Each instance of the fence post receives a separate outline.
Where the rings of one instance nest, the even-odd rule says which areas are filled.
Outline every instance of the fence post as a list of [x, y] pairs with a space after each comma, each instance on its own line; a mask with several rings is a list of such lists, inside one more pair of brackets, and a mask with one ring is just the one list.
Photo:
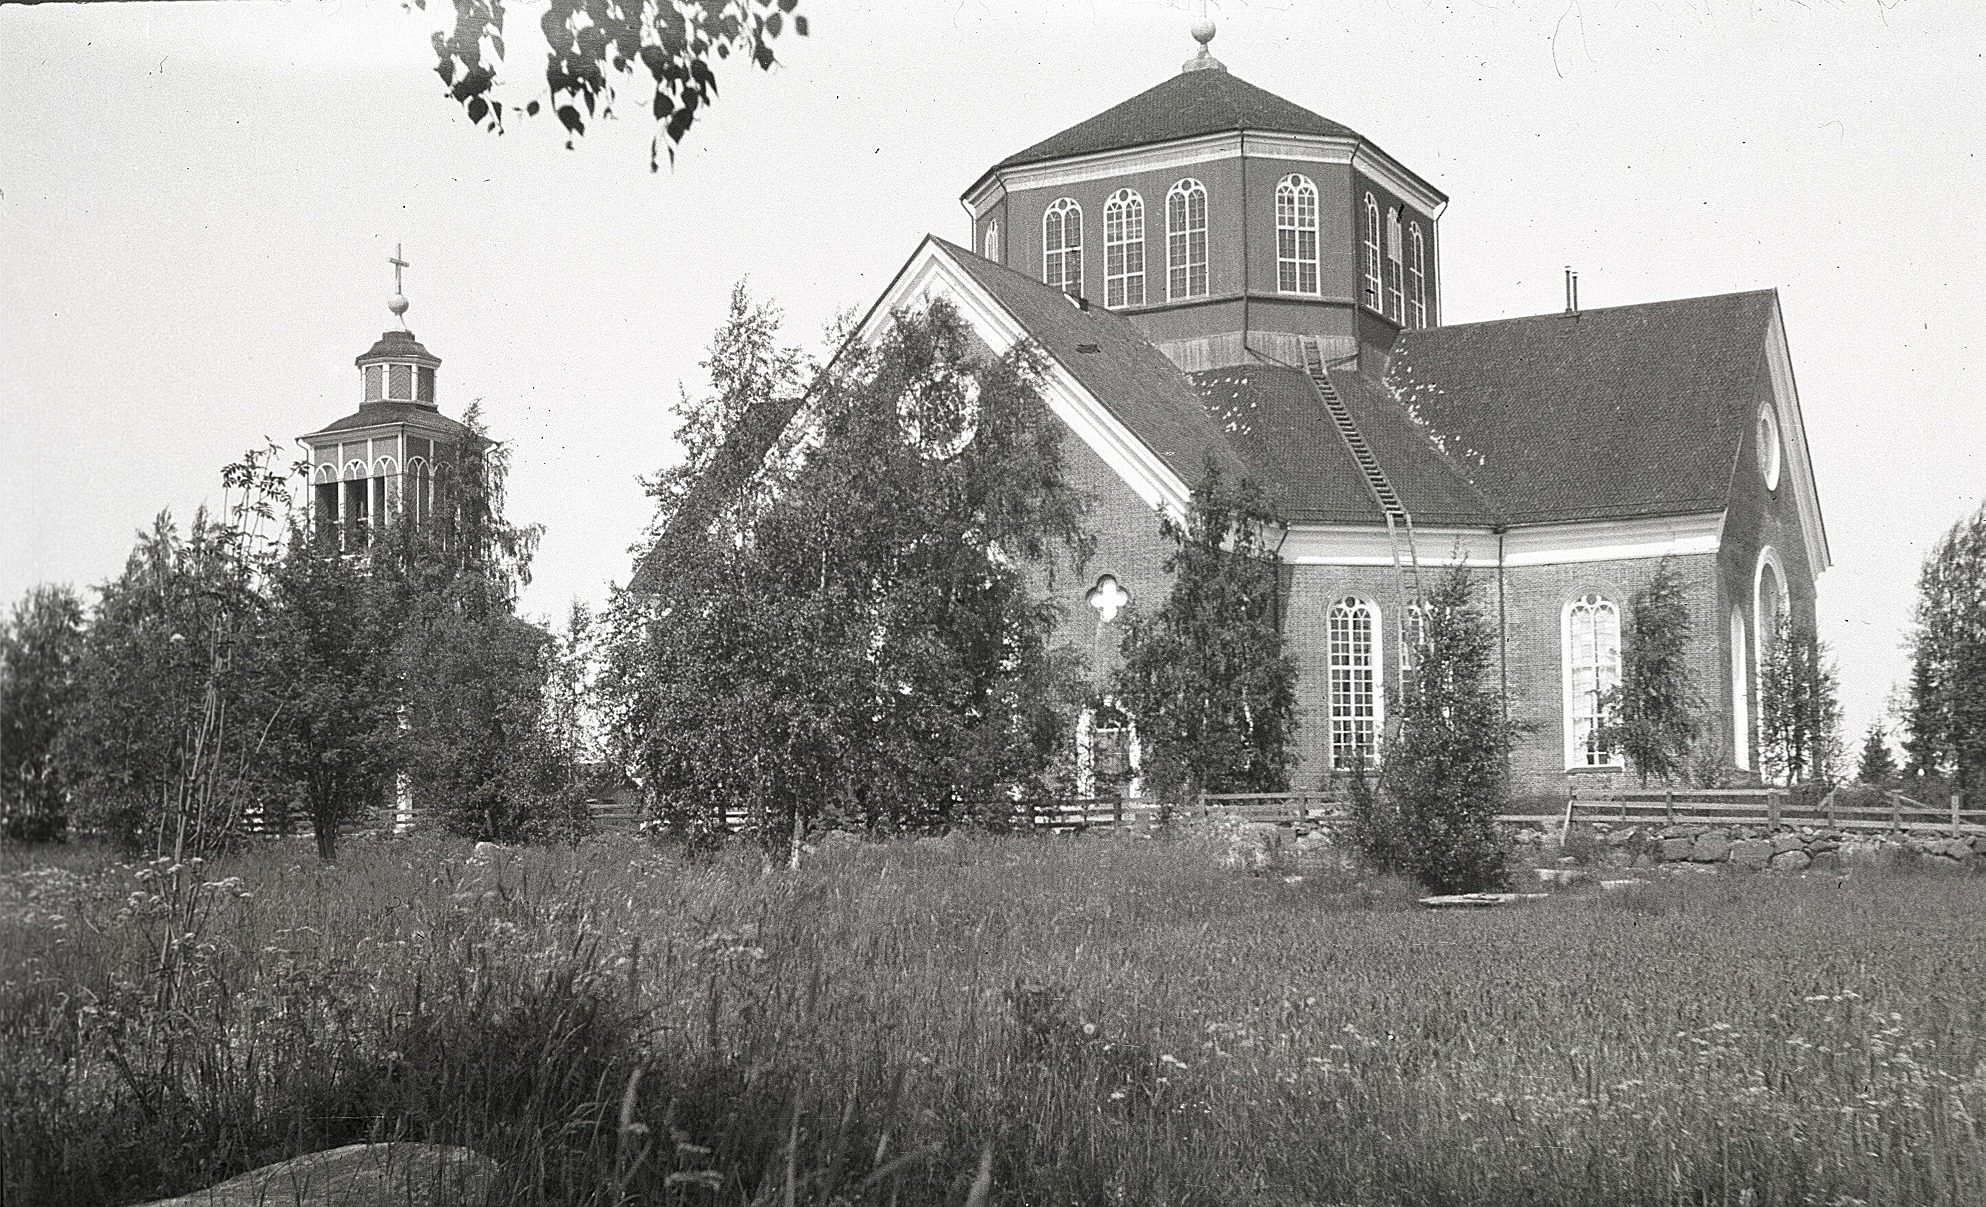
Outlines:
[[1124, 799], [1121, 793], [1114, 799], [1113, 812], [1113, 827], [1121, 829], [1124, 824]]
[[1831, 791], [1824, 802], [1827, 822], [1830, 827], [1834, 826], [1836, 819], [1835, 804], [1838, 788]]
[[1887, 794], [1890, 805], [1890, 818], [1893, 832], [1900, 832], [1901, 828], [1900, 821], [1900, 793], [1891, 789]]
[[1666, 789], [1665, 794], [1665, 802], [1666, 824], [1671, 826], [1675, 825], [1675, 806], [1673, 789]]
[[1961, 837], [1961, 808], [1962, 798], [1960, 793], [1955, 792], [1951, 795], [1950, 802], [1951, 834], [1954, 838]]
[[1775, 790], [1767, 789], [1767, 822], [1769, 831], [1775, 831], [1779, 828], [1781, 811], [1779, 794]]

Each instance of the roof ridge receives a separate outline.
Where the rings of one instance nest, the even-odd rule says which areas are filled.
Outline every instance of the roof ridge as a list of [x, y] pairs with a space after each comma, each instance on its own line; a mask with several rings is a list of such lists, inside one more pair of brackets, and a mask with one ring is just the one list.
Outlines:
[[1415, 336], [1467, 328], [1475, 328], [1502, 324], [1614, 314], [1624, 311], [1751, 297], [1777, 297], [1777, 287], [1732, 291], [1724, 293], [1652, 300], [1605, 307], [1583, 307], [1575, 314], [1562, 310], [1446, 324], [1404, 331], [1402, 336]]

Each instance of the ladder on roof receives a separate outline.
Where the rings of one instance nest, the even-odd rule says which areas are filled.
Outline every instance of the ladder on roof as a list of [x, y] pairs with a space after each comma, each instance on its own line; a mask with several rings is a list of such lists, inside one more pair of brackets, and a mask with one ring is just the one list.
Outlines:
[[1413, 582], [1412, 599], [1416, 608], [1422, 596], [1412, 519], [1330, 379], [1317, 339], [1299, 336], [1305, 370], [1352, 457], [1358, 465], [1375, 500], [1379, 503], [1385, 516], [1391, 551], [1396, 595], [1395, 623], [1402, 650], [1413, 637], [1408, 625], [1409, 599], [1400, 553], [1400, 539], [1403, 530]]

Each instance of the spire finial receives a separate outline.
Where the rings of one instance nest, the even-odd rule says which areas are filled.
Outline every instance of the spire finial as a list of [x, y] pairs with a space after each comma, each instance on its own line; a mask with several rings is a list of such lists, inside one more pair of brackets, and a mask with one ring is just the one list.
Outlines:
[[1182, 71], [1215, 70], [1225, 70], [1224, 65], [1210, 55], [1209, 44], [1216, 34], [1216, 26], [1207, 14], [1205, 0], [1201, 0], [1200, 15], [1191, 28], [1191, 35], [1200, 47], [1198, 54], [1183, 65]]
[[404, 295], [402, 273], [404, 269], [411, 266], [410, 262], [404, 261], [403, 245], [396, 242], [395, 254], [388, 260], [395, 268], [395, 294], [389, 299], [387, 306], [390, 312], [400, 319], [402, 329], [406, 330], [404, 315], [410, 304]]

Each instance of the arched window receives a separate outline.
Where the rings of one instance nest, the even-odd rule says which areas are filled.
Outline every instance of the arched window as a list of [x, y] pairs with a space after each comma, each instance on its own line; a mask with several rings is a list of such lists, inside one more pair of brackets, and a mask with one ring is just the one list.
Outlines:
[[1061, 198], [1051, 205], [1043, 216], [1043, 280], [1047, 284], [1073, 294], [1082, 295], [1084, 277], [1082, 221], [1081, 209], [1071, 198]]
[[409, 460], [403, 484], [404, 505], [409, 519], [416, 523], [423, 523], [432, 515], [432, 477], [428, 464], [423, 458], [416, 457]]
[[1733, 607], [1730, 616], [1730, 644], [1733, 724], [1732, 749], [1735, 765], [1742, 770], [1751, 767], [1749, 676], [1746, 631], [1742, 608]]
[[344, 475], [341, 518], [350, 527], [346, 542], [362, 544], [366, 541], [366, 528], [370, 506], [370, 488], [367, 476], [368, 468], [364, 461], [353, 460], [346, 464]]
[[1317, 191], [1310, 179], [1293, 174], [1283, 178], [1277, 185], [1275, 196], [1278, 280], [1279, 292], [1316, 294], [1319, 290]]
[[1208, 270], [1207, 194], [1204, 186], [1195, 179], [1181, 179], [1171, 189], [1167, 198], [1167, 297], [1172, 300], [1204, 296], [1209, 292]]
[[372, 472], [372, 514], [383, 523], [392, 515], [397, 500], [391, 487], [398, 475], [398, 465], [392, 457], [382, 457], [375, 460]]
[[1376, 608], [1369, 602], [1348, 596], [1333, 603], [1328, 612], [1328, 676], [1331, 766], [1336, 769], [1349, 769], [1361, 762], [1369, 765], [1374, 761], [1382, 704], [1377, 672], [1380, 662], [1380, 632]]
[[1376, 312], [1381, 309], [1383, 287], [1379, 209], [1373, 195], [1369, 193], [1364, 197], [1363, 242], [1363, 292], [1365, 305]]
[[1417, 221], [1409, 227], [1407, 248], [1408, 298], [1407, 326], [1414, 328], [1426, 327], [1428, 321], [1426, 258], [1424, 236], [1420, 225]]
[[1401, 212], [1397, 207], [1387, 211], [1386, 271], [1387, 275], [1387, 314], [1395, 320], [1404, 322], [1403, 243]]
[[1129, 189], [1119, 189], [1107, 202], [1105, 212], [1106, 308], [1143, 305], [1145, 299], [1145, 230], [1143, 201], [1139, 194]]
[[1767, 546], [1760, 551], [1755, 568], [1753, 623], [1753, 673], [1763, 682], [1765, 661], [1769, 656], [1778, 634], [1779, 621], [1789, 608], [1784, 575], [1774, 548]]
[[994, 219], [988, 223], [982, 237], [982, 256], [991, 261], [999, 262], [1001, 258], [1000, 229], [998, 220]]
[[1402, 674], [1412, 674], [1418, 649], [1427, 637], [1427, 613], [1424, 605], [1417, 600], [1406, 605], [1402, 626], [1399, 660]]
[[1134, 719], [1112, 697], [1106, 697], [1081, 711], [1076, 722], [1076, 795], [1083, 799], [1121, 795], [1134, 798], [1141, 794], [1141, 750]]
[[1620, 684], [1620, 637], [1619, 612], [1615, 604], [1598, 594], [1587, 594], [1567, 606], [1564, 617], [1564, 632], [1566, 764], [1568, 768], [1618, 766], [1617, 754], [1598, 741], [1598, 730], [1604, 719], [1603, 696]]

